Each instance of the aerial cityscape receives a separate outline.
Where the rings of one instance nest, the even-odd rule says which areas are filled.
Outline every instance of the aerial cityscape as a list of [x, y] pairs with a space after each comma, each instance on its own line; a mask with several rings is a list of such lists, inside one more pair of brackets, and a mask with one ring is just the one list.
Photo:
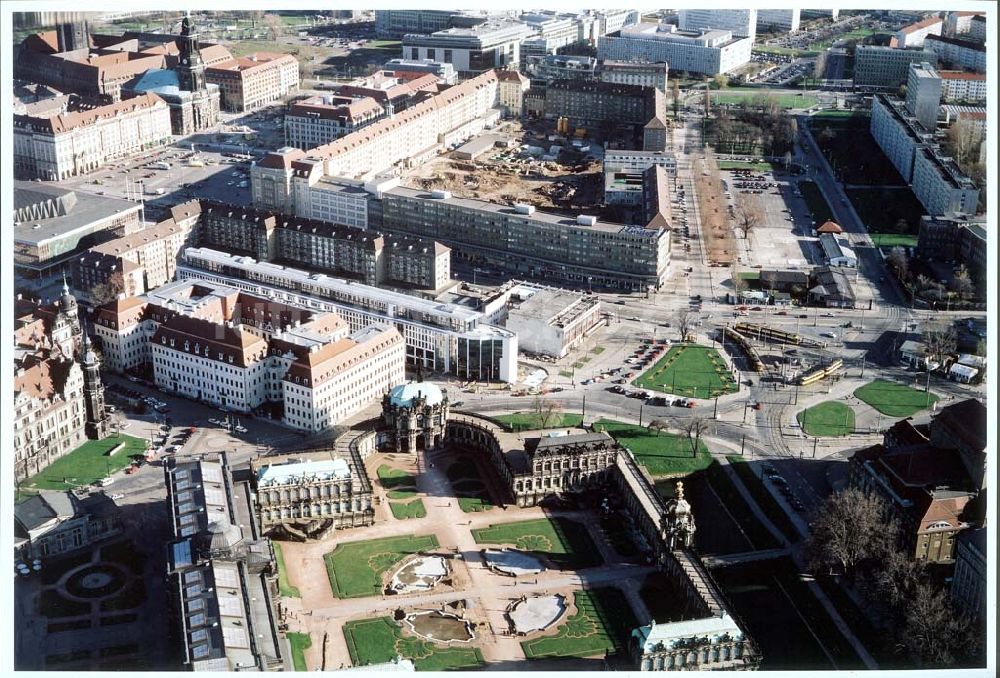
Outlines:
[[993, 3], [971, 1], [924, 9], [440, 9], [79, 11], [79, 6], [7, 9], [12, 172], [3, 200], [13, 214], [13, 454], [6, 459], [13, 517], [13, 669], [25, 671], [395, 671], [956, 670], [995, 676], [995, 645], [987, 642], [989, 572], [988, 357], [988, 189], [987, 63], [998, 21]]

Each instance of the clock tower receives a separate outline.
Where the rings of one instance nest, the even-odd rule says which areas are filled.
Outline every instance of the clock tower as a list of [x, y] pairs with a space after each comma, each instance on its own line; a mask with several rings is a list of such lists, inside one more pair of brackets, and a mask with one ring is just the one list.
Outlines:
[[198, 36], [190, 16], [186, 16], [182, 22], [181, 35], [179, 41], [179, 62], [177, 70], [180, 85], [180, 89], [195, 92], [205, 91], [205, 68], [198, 46]]

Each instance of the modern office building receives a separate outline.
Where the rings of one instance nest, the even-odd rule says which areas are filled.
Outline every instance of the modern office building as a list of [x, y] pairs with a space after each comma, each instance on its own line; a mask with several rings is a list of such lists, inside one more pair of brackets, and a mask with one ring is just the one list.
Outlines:
[[986, 73], [987, 53], [985, 43], [941, 36], [931, 35], [925, 39], [924, 49], [934, 52], [944, 67], [959, 70], [970, 70], [979, 73]]
[[334, 277], [211, 250], [189, 248], [177, 273], [179, 279], [205, 280], [235, 288], [256, 296], [283, 301], [300, 307], [335, 313], [346, 321], [353, 331], [378, 323], [398, 328], [405, 342], [406, 363], [418, 369], [454, 374], [465, 380], [514, 382], [517, 378], [517, 335], [507, 330], [486, 324], [483, 313], [469, 307], [429, 300]]
[[575, 79], [590, 80], [594, 78], [597, 67], [597, 60], [591, 57], [570, 55], [561, 55], [549, 54], [532, 61], [526, 70], [536, 79], [548, 81], [563, 79]]
[[677, 159], [673, 152], [617, 149], [609, 149], [605, 151], [604, 164], [604, 171], [606, 175], [610, 172], [622, 171], [633, 173], [641, 173], [653, 166], [661, 166], [672, 176], [676, 175], [677, 169]]
[[573, 80], [557, 80], [548, 84], [545, 90], [545, 117], [551, 119], [565, 118], [569, 120], [569, 126], [577, 128], [599, 128], [606, 124], [643, 126], [654, 118], [666, 120], [666, 103], [663, 91], [646, 87], [597, 81]]
[[605, 60], [600, 66], [598, 73], [599, 79], [604, 82], [637, 86], [658, 89], [663, 92], [668, 91], [668, 78], [669, 66], [666, 62], [651, 63]]
[[402, 42], [403, 58], [414, 60], [428, 59], [452, 64], [459, 75], [473, 75], [497, 68], [517, 67], [520, 63], [520, 42], [533, 34], [532, 30], [523, 23], [515, 21], [488, 21], [471, 27], [449, 28], [426, 35], [410, 34], [404, 36]]
[[172, 459], [164, 464], [164, 477], [167, 490], [167, 511], [173, 538], [167, 549], [167, 612], [185, 669], [192, 671], [268, 671], [289, 670], [293, 663], [284, 650], [289, 645], [279, 637], [275, 599], [278, 595], [277, 570], [274, 551], [269, 539], [261, 535], [255, 515], [254, 498], [248, 481], [235, 482], [224, 452], [195, 461], [178, 462]]
[[757, 12], [757, 31], [767, 33], [798, 32], [801, 19], [801, 10], [797, 9], [787, 9], [769, 10], [759, 9]]
[[754, 9], [680, 9], [678, 13], [680, 29], [688, 31], [712, 31], [719, 30], [731, 32], [734, 37], [749, 37], [752, 41], [755, 37], [758, 18], [758, 10]]
[[17, 177], [61, 180], [76, 175], [89, 173], [103, 166], [113, 159], [133, 156], [167, 144], [172, 138], [170, 110], [166, 102], [154, 94], [147, 94], [103, 106], [48, 116], [15, 115], [12, 145], [15, 173]]
[[926, 38], [931, 35], [941, 36], [944, 28], [944, 20], [937, 16], [932, 16], [918, 22], [905, 26], [894, 34], [895, 43], [895, 47], [907, 49], [922, 47]]
[[261, 457], [252, 460], [250, 469], [256, 496], [257, 516], [263, 533], [269, 536], [299, 539], [319, 537], [331, 530], [373, 525], [375, 516], [371, 483], [365, 472], [364, 463], [356, 450], [350, 450], [346, 456], [338, 450], [322, 449], [298, 451], [286, 454]]
[[224, 110], [231, 112], [243, 112], [252, 111], [297, 91], [299, 87], [299, 62], [294, 56], [287, 54], [259, 52], [214, 64], [204, 70], [207, 82], [219, 86], [221, 106]]
[[94, 330], [101, 340], [108, 366], [119, 373], [150, 362], [158, 389], [238, 412], [269, 411], [291, 428], [312, 432], [328, 429], [379, 397], [389, 386], [405, 378], [403, 339], [396, 330], [384, 325], [367, 325], [349, 335], [348, 324], [334, 313], [314, 311], [243, 293], [231, 287], [183, 278], [141, 298], [111, 302], [97, 309]]
[[987, 99], [987, 82], [985, 73], [972, 73], [964, 71], [946, 70], [937, 70], [942, 80], [942, 97], [945, 101], [968, 102], [981, 102]]
[[403, 10], [375, 10], [375, 25], [376, 35], [381, 38], [398, 39], [408, 34], [429, 34], [456, 26], [473, 26], [491, 19], [509, 18], [518, 15], [519, 11], [507, 10], [423, 10], [401, 9]]
[[937, 72], [928, 62], [910, 63], [908, 74], [905, 104], [907, 109], [927, 131], [932, 132], [936, 130], [942, 91], [942, 79]]
[[591, 13], [562, 13], [554, 11], [542, 11], [538, 12], [525, 12], [517, 18], [532, 30], [534, 35], [525, 39], [521, 50], [536, 56], [556, 54], [560, 49], [581, 41], [589, 42], [595, 40], [596, 19]]
[[135, 232], [140, 228], [142, 205], [129, 201], [59, 188], [50, 184], [15, 181], [13, 224], [15, 270], [19, 277], [26, 279], [43, 279], [67, 268], [75, 257], [90, 246]]
[[734, 37], [730, 31], [686, 31], [669, 24], [641, 23], [625, 27], [616, 35], [608, 35], [600, 41], [598, 47], [598, 59], [603, 60], [661, 62], [667, 63], [672, 71], [683, 71], [696, 74], [713, 75], [729, 72], [750, 61], [753, 39]]
[[584, 340], [586, 336], [602, 322], [599, 299], [592, 295], [584, 295], [566, 290], [523, 284], [514, 284], [503, 293], [507, 297], [505, 326], [518, 334], [520, 347], [523, 352], [561, 358]]
[[172, 280], [179, 254], [185, 247], [195, 245], [199, 236], [198, 228], [201, 205], [197, 200], [171, 207], [170, 217], [154, 225], [91, 248], [73, 260], [73, 289], [79, 299], [99, 305], [123, 295], [127, 297], [140, 295]]
[[538, 211], [526, 204], [510, 207], [472, 199], [456, 198], [444, 190], [432, 193], [398, 186], [382, 193], [382, 228], [389, 232], [422, 236], [432, 233], [442, 242], [452, 247], [453, 255], [477, 265], [499, 266], [512, 274], [620, 289], [641, 290], [662, 285], [669, 273], [670, 255], [670, 230], [659, 225], [633, 226], [603, 222], [592, 216], [580, 215], [575, 219]]
[[935, 67], [939, 57], [926, 46], [922, 49], [907, 50], [884, 46], [858, 45], [855, 52], [854, 86], [887, 89], [896, 89], [907, 82], [909, 64], [926, 62]]
[[443, 85], [455, 85], [458, 77], [453, 64], [430, 60], [413, 60], [396, 58], [390, 60], [383, 64], [383, 68], [388, 71], [405, 74], [418, 73], [428, 73], [436, 76]]

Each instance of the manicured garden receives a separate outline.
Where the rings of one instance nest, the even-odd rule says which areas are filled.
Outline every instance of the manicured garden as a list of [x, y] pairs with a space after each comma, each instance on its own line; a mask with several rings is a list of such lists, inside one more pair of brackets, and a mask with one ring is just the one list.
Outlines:
[[672, 346], [667, 354], [632, 382], [638, 387], [694, 398], [713, 398], [718, 395], [737, 392], [738, 386], [728, 366], [717, 350], [710, 347], [691, 344], [680, 344]]
[[631, 631], [639, 625], [628, 602], [617, 588], [599, 588], [574, 592], [575, 612], [561, 625], [555, 635], [526, 640], [521, 643], [525, 656], [530, 659], [557, 657], [587, 657], [621, 653], [626, 650]]
[[356, 667], [391, 662], [399, 656], [413, 661], [418, 671], [437, 671], [475, 668], [483, 663], [483, 658], [478, 648], [470, 647], [445, 647], [410, 636], [404, 636], [400, 627], [388, 616], [347, 622], [342, 626], [352, 665]]
[[815, 223], [818, 226], [829, 220], [833, 220], [833, 213], [826, 199], [816, 184], [811, 181], [801, 181], [798, 185], [802, 196], [805, 201]]
[[564, 518], [556, 517], [490, 525], [489, 527], [471, 530], [472, 536], [478, 544], [511, 545], [522, 551], [542, 554], [562, 569], [581, 569], [602, 564], [603, 560], [585, 526], [578, 522]]
[[426, 516], [426, 509], [421, 499], [415, 499], [417, 493], [415, 476], [404, 471], [384, 464], [377, 469], [378, 480], [386, 490], [387, 499], [404, 501], [389, 501], [390, 510], [395, 518], [400, 519], [421, 518]]
[[837, 401], [826, 401], [797, 413], [797, 419], [803, 430], [808, 435], [826, 437], [840, 436], [853, 434], [855, 426], [855, 414], [853, 409], [844, 403]]
[[463, 460], [451, 464], [446, 472], [451, 483], [453, 491], [458, 500], [461, 510], [467, 513], [484, 511], [494, 508], [489, 495], [485, 482], [477, 465], [471, 460]]
[[939, 399], [937, 395], [894, 382], [883, 380], [876, 380], [854, 391], [854, 395], [861, 400], [883, 414], [892, 417], [907, 417], [929, 407]]
[[[68, 490], [80, 486], [91, 485], [101, 478], [111, 475], [129, 466], [134, 455], [144, 455], [148, 446], [148, 441], [127, 435], [121, 435], [98, 440], [87, 441], [75, 450], [56, 460], [40, 473], [20, 484], [23, 490]], [[120, 444], [124, 446], [113, 455], [107, 454]]]
[[310, 635], [306, 633], [292, 632], [287, 632], [286, 636], [291, 647], [292, 658], [295, 671], [306, 671], [307, 667], [305, 659], [305, 650], [311, 647], [312, 644]]
[[890, 248], [898, 246], [907, 247], [917, 247], [918, 237], [915, 235], [910, 235], [894, 233], [870, 233], [871, 240], [876, 247]]
[[505, 425], [515, 432], [529, 430], [536, 430], [544, 428], [556, 428], [581, 426], [582, 420], [582, 415], [577, 413], [555, 413], [548, 422], [543, 421], [543, 416], [535, 412], [519, 412], [511, 414], [492, 416], [492, 419]]
[[713, 104], [740, 105], [738, 104], [756, 105], [760, 99], [772, 100], [776, 101], [779, 107], [787, 109], [806, 109], [818, 105], [818, 100], [815, 96], [790, 94], [775, 94], [767, 90], [755, 89], [742, 94], [718, 92], [712, 94]]
[[287, 577], [287, 571], [283, 555], [281, 544], [272, 540], [278, 572], [278, 582], [279, 594], [283, 597], [301, 597], [298, 589], [290, 584]]
[[334, 595], [339, 598], [361, 597], [379, 594], [383, 587], [382, 577], [384, 573], [411, 554], [428, 551], [438, 547], [438, 541], [434, 535], [393, 537], [340, 544], [331, 552], [324, 555], [327, 572]]
[[426, 509], [421, 499], [418, 498], [407, 502], [389, 502], [390, 509], [394, 517], [401, 520], [426, 517]]
[[630, 451], [638, 462], [654, 477], [684, 475], [706, 468], [711, 461], [711, 454], [703, 440], [699, 442], [697, 453], [693, 454], [691, 441], [686, 434], [663, 433], [636, 425], [610, 420], [601, 419], [594, 423], [594, 431], [606, 431], [621, 445]]

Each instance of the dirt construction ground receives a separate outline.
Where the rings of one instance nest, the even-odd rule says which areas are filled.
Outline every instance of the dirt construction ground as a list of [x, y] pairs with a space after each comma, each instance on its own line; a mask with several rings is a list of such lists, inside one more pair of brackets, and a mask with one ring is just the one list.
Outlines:
[[727, 204], [723, 196], [719, 173], [713, 154], [709, 152], [705, 160], [699, 159], [694, 161], [692, 171], [695, 178], [702, 237], [709, 265], [730, 265], [736, 256], [735, 244], [727, 210]]

